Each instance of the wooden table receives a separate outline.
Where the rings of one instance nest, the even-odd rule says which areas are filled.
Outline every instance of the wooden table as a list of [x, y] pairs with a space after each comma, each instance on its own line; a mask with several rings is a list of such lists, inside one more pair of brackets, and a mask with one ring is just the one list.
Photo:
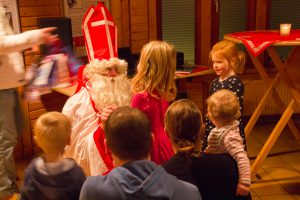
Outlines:
[[175, 79], [184, 79], [192, 77], [201, 76], [212, 74], [214, 74], [215, 73], [213, 69], [211, 67], [196, 65], [194, 65], [195, 69], [192, 72], [188, 73], [180, 73], [180, 71], [176, 71], [175, 74]]
[[[208, 67], [198, 66], [196, 64], [195, 69], [195, 70], [190, 73], [180, 73], [176, 72], [175, 75], [175, 80], [180, 79], [182, 85], [183, 84], [184, 86], [185, 82], [186, 77], [187, 78], [212, 74], [214, 73], [213, 69]], [[73, 95], [77, 87], [77, 84], [75, 84], [73, 85], [68, 87], [58, 88], [52, 88], [52, 90], [58, 92], [67, 96], [69, 96]]]
[[[192, 78], [202, 76], [213, 74], [215, 74], [214, 70], [210, 67], [197, 65], [194, 65], [194, 69], [192, 72], [188, 73], [180, 73], [181, 70], [177, 70], [175, 73], [175, 79], [178, 91], [176, 99], [188, 98], [192, 98], [188, 95], [187, 85], [187, 83], [189, 80], [190, 82]], [[201, 101], [205, 101], [203, 97], [200, 101], [203, 103], [198, 103], [199, 108], [203, 113], [206, 109], [203, 105], [205, 104]], [[202, 98], [203, 96], [203, 86], [201, 91], [202, 93]]]
[[[268, 54], [272, 60], [277, 70], [277, 74], [273, 80], [270, 78], [264, 68], [263, 64], [258, 57], [251, 52], [248, 47], [246, 48], [260, 76], [268, 88], [254, 112], [251, 118], [247, 124], [245, 128], [245, 133], [246, 137], [249, 135], [262, 112], [266, 104], [268, 98], [272, 96], [282, 114], [280, 119], [274, 128], [266, 142], [251, 167], [251, 174], [252, 178], [256, 175], [262, 164], [264, 160], [267, 156], [269, 152], [277, 140], [283, 129], [287, 124], [291, 130], [297, 141], [300, 142], [300, 133], [294, 122], [291, 117], [294, 112], [296, 106], [300, 106], [300, 96], [299, 87], [296, 83], [296, 79], [300, 78], [299, 74], [300, 66], [300, 37], [293, 40], [285, 41], [283, 36], [283, 38], [279, 38], [280, 40], [267, 47], [265, 50]], [[292, 99], [287, 107], [284, 105], [281, 99], [276, 90], [275, 86], [278, 81], [283, 81], [287, 86], [292, 95]], [[274, 46], [292, 46], [293, 48], [290, 53], [287, 59], [282, 63], [279, 55]], [[234, 37], [229, 34], [224, 36], [224, 40], [229, 40], [239, 44], [243, 44], [243, 38]], [[271, 31], [265, 31], [266, 35]], [[245, 35], [248, 33], [244, 31]], [[261, 30], [260, 33], [264, 33]]]
[[52, 90], [65, 95], [68, 96], [70, 96], [74, 94], [76, 90], [77, 86], [77, 83], [73, 85], [68, 87], [54, 88], [52, 88]]

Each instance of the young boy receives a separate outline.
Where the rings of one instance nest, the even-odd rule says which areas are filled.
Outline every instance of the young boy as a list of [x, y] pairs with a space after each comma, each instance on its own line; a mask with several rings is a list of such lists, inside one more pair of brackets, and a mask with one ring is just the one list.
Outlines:
[[49, 112], [39, 117], [34, 128], [34, 139], [37, 144], [43, 151], [44, 155], [36, 158], [30, 163], [25, 172], [24, 186], [21, 191], [21, 199], [37, 199], [41, 200], [56, 199], [78, 200], [81, 188], [85, 180], [85, 176], [81, 168], [77, 165], [75, 161], [71, 159], [63, 158], [65, 146], [69, 144], [71, 129], [71, 123], [68, 117], [58, 112]]
[[198, 189], [193, 185], [179, 180], [175, 177], [169, 174], [160, 166], [149, 160], [153, 140], [151, 132], [151, 125], [146, 115], [137, 109], [125, 106], [119, 108], [113, 112], [108, 118], [105, 125], [105, 133], [106, 139], [116, 166], [108, 175], [102, 176], [88, 177], [82, 188], [80, 196], [80, 200], [91, 200], [102, 199], [109, 200], [132, 199], [145, 199], [149, 200], [160, 199], [172, 199], [176, 200], [182, 199], [197, 200], [201, 199]]

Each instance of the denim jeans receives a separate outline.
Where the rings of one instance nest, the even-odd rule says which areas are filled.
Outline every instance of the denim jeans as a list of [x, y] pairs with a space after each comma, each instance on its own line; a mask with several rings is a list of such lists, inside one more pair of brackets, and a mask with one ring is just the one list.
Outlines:
[[7, 89], [3, 90], [0, 90], [0, 199], [8, 196], [12, 194], [17, 191], [16, 182], [16, 171], [14, 157], [13, 153], [15, 145], [17, 144], [17, 140], [18, 134], [16, 122], [16, 109], [19, 108], [18, 104], [17, 95], [16, 89]]

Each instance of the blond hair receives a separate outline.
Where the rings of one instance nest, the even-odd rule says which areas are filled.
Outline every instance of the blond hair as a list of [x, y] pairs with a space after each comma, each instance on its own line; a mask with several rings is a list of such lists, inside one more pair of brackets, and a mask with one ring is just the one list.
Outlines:
[[165, 119], [165, 128], [173, 144], [178, 152], [182, 152], [186, 153], [191, 156], [199, 156], [201, 147], [200, 136], [202, 136], [202, 132], [204, 127], [202, 115], [199, 109], [194, 102], [188, 99], [182, 99], [174, 102], [169, 106], [166, 112]]
[[132, 81], [132, 89], [133, 93], [143, 92], [146, 91], [150, 93], [150, 95], [155, 96], [159, 95], [166, 99], [166, 100], [171, 101], [175, 99], [177, 90], [175, 85], [174, 78], [176, 66], [176, 52], [175, 48], [172, 44], [162, 41], [152, 41], [145, 45], [144, 45], [142, 49], [139, 63], [137, 67], [138, 71]]
[[239, 118], [241, 114], [240, 111], [240, 106], [238, 98], [235, 94], [235, 93], [231, 91], [226, 89], [222, 89], [214, 93], [207, 99], [209, 114], [209, 118], [212, 118], [224, 123], [228, 123], [233, 121]]
[[34, 128], [34, 138], [37, 144], [46, 154], [49, 153], [63, 153], [64, 151], [65, 146], [68, 144], [71, 133], [71, 124], [70, 119], [66, 116], [59, 112], [49, 112], [40, 116], [36, 122]]
[[214, 55], [223, 58], [227, 60], [229, 64], [229, 67], [231, 67], [235, 73], [241, 73], [244, 71], [245, 59], [246, 56], [244, 52], [238, 50], [237, 46], [232, 42], [227, 40], [223, 40], [215, 44], [210, 52], [209, 56], [209, 60], [211, 64], [212, 62], [212, 55]]

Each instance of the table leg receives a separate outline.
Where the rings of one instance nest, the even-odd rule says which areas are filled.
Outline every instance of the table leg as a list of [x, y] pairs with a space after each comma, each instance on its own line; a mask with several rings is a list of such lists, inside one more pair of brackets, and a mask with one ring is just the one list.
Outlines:
[[[282, 63], [278, 54], [276, 51], [276, 49], [272, 46], [267, 49], [268, 54], [269, 54], [273, 61], [280, 75], [281, 79], [285, 82], [293, 97], [296, 103], [300, 108], [300, 93], [296, 88], [290, 76], [291, 76], [287, 71], [287, 67], [293, 64], [294, 63], [286, 63], [288, 62]], [[293, 52], [299, 50], [299, 49], [294, 49], [291, 53], [291, 54], [295, 53]], [[297, 60], [297, 64], [295, 65], [299, 66], [299, 60]], [[298, 54], [300, 54], [299, 52]]]
[[264, 160], [273, 146], [274, 145], [283, 129], [286, 125], [288, 121], [291, 117], [294, 111], [294, 107], [295, 103], [292, 99], [287, 108], [280, 119], [270, 135], [268, 139], [264, 145], [262, 149], [255, 160], [252, 166], [251, 167], [251, 178], [254, 178], [257, 172], [260, 168]]
[[[249, 51], [249, 56], [250, 56], [258, 72], [264, 81], [267, 87], [270, 88], [271, 84], [272, 86], [272, 81], [269, 77], [265, 71], [263, 66], [257, 57], [254, 57]], [[281, 113], [284, 113], [286, 108], [285, 107], [285, 106], [274, 87], [271, 87], [273, 91], [272, 94], [274, 101], [277, 105]], [[294, 121], [291, 118], [287, 123], [293, 135], [300, 135], [299, 131], [296, 126]], [[260, 115], [262, 111], [262, 107], [260, 113], [257, 113], [258, 117], [257, 116], [253, 116], [255, 117], [258, 118]], [[250, 120], [252, 119], [252, 116]], [[248, 135], [250, 134], [249, 132]], [[266, 94], [264, 95], [266, 96]], [[268, 97], [264, 97], [266, 98]]]
[[177, 79], [176, 81], [177, 91], [178, 89], [177, 94], [177, 98], [175, 99], [184, 99], [188, 98], [186, 86], [186, 79]]
[[279, 74], [277, 74], [271, 85], [268, 88], [263, 97], [259, 103], [258, 105], [247, 124], [244, 131], [245, 131], [245, 134], [246, 138], [250, 135], [250, 131], [251, 132], [259, 117], [264, 109], [267, 102], [268, 97], [272, 94], [270, 93], [273, 92], [273, 89], [276, 84], [277, 83], [279, 78]]
[[[267, 51], [276, 67], [281, 78], [287, 86], [289, 90], [291, 93], [293, 100], [294, 98], [295, 104], [296, 106], [300, 107], [300, 92], [298, 91], [297, 90], [292, 81], [290, 76], [287, 71], [287, 68], [290, 63], [284, 62], [286, 63], [282, 63], [278, 54], [275, 48], [275, 47], [272, 46], [268, 48]], [[292, 132], [297, 141], [300, 142], [300, 133], [296, 126], [294, 130]], [[293, 49], [293, 51], [289, 54], [293, 54], [293, 52], [297, 49]], [[297, 67], [298, 65], [298, 60], [297, 62]]]

